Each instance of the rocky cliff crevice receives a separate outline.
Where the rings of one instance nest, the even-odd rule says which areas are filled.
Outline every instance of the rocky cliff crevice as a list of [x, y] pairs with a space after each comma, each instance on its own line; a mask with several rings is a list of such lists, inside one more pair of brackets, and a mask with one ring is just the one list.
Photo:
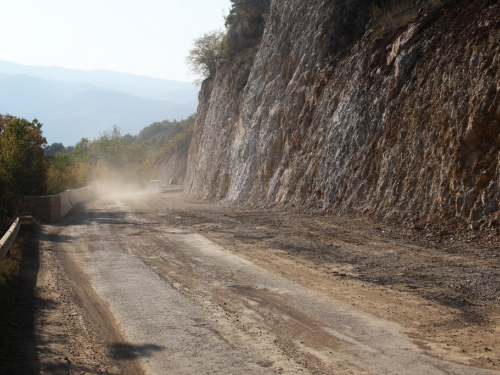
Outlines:
[[458, 216], [474, 221], [499, 211], [500, 92], [500, 4], [496, 1], [454, 1], [426, 14], [420, 14], [414, 22], [381, 38], [371, 29], [355, 41], [339, 41], [332, 49], [332, 35], [336, 35], [330, 16], [332, 2], [324, 0], [273, 0], [262, 40], [256, 54], [221, 63], [214, 78], [203, 83], [193, 140], [190, 148], [185, 190], [188, 197], [238, 203], [290, 206], [323, 212], [347, 211], [366, 212], [393, 218], [448, 219]]

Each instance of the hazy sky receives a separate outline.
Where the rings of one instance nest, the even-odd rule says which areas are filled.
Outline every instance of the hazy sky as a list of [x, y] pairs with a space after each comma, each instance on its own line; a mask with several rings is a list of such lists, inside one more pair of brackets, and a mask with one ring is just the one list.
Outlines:
[[27, 65], [55, 66], [85, 70], [105, 69], [154, 77], [186, 81], [191, 81], [196, 78], [190, 74], [184, 60], [194, 39], [206, 32], [224, 27], [223, 11], [227, 14], [230, 7], [230, 0], [0, 0], [0, 60], [11, 61]]

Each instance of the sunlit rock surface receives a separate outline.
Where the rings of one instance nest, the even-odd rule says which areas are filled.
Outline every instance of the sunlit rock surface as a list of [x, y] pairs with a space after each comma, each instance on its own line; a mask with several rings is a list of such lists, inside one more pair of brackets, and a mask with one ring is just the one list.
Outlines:
[[262, 41], [255, 55], [249, 54], [231, 62], [221, 62], [215, 78], [202, 84], [195, 133], [190, 149], [185, 191], [188, 197], [234, 203], [280, 205], [327, 212], [345, 211], [374, 213], [385, 217], [430, 219], [460, 217], [475, 221], [499, 210], [500, 58], [500, 4], [496, 1], [456, 1], [438, 11], [419, 15], [416, 21], [383, 38], [370, 31], [356, 41], [335, 52], [330, 51], [329, 31], [334, 27], [327, 16], [331, 1], [274, 0]]

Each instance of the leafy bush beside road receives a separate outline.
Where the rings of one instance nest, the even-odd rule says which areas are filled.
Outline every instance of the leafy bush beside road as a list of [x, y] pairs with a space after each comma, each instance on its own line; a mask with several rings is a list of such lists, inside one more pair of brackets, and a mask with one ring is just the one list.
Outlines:
[[3, 222], [14, 215], [19, 208], [24, 195], [38, 195], [46, 193], [46, 177], [48, 166], [47, 160], [44, 154], [44, 148], [46, 141], [42, 133], [42, 124], [36, 120], [30, 121], [10, 115], [0, 115], [0, 221]]

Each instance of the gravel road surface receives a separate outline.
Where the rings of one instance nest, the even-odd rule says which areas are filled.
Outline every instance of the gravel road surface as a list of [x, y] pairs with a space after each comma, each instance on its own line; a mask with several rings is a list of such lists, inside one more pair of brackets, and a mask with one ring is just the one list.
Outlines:
[[[270, 227], [280, 232], [280, 225], [271, 225], [263, 218], [260, 227], [234, 209], [196, 205], [183, 202], [179, 192], [171, 191], [164, 194], [104, 197], [71, 214], [60, 224], [43, 226], [39, 234], [40, 268], [36, 291], [43, 300], [52, 302], [39, 307], [35, 322], [37, 355], [35, 370], [40, 373], [175, 374], [500, 374], [494, 370], [498, 360], [497, 335], [499, 327], [495, 309], [487, 323], [468, 324], [466, 330], [456, 325], [458, 310], [421, 297], [411, 289], [407, 292], [348, 277], [353, 265], [319, 262], [291, 255], [276, 245], [277, 237], [270, 234]], [[314, 226], [299, 231], [297, 219], [290, 216], [299, 235], [306, 238]], [[287, 220], [287, 214], [260, 213], [274, 217], [276, 224]], [[409, 246], [391, 243], [385, 249], [397, 252]], [[472, 340], [483, 339], [478, 345], [484, 353], [474, 355]], [[373, 241], [363, 246], [378, 249], [378, 244]], [[198, 210], [198, 214], [190, 217], [190, 210]], [[340, 245], [329, 244], [330, 252]], [[469, 340], [460, 339], [461, 335], [469, 335]], [[440, 322], [444, 329], [435, 328]], [[461, 344], [468, 341], [471, 347]]]

